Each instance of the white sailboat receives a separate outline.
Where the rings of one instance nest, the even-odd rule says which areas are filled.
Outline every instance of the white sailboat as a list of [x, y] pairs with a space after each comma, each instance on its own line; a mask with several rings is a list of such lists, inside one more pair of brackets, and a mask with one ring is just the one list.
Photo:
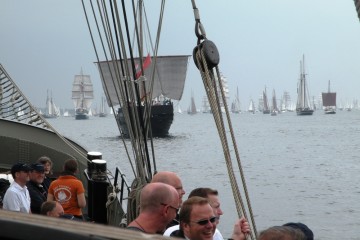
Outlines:
[[179, 103], [178, 106], [177, 112], [180, 114], [182, 114], [183, 113], [181, 107]]
[[305, 66], [305, 59], [303, 54], [303, 61], [300, 61], [300, 77], [298, 85], [298, 96], [296, 108], [297, 115], [312, 115], [314, 111], [311, 106], [309, 96], [308, 89], [306, 81]]
[[47, 91], [46, 107], [45, 112], [44, 114], [43, 112], [43, 117], [46, 118], [55, 118], [59, 117], [60, 113], [60, 111], [58, 107], [55, 104], [52, 97], [52, 93], [49, 98], [49, 91]]
[[255, 105], [253, 100], [251, 98], [250, 103], [248, 108], [248, 112], [255, 114]]
[[237, 90], [235, 98], [233, 102], [232, 101], [231, 111], [234, 113], [240, 113], [241, 111], [241, 106], [239, 98], [239, 93], [238, 88], [237, 86]]
[[106, 117], [107, 115], [106, 108], [107, 102], [106, 104], [106, 99], [103, 95], [102, 98], [101, 102], [100, 109], [98, 116], [101, 117]]

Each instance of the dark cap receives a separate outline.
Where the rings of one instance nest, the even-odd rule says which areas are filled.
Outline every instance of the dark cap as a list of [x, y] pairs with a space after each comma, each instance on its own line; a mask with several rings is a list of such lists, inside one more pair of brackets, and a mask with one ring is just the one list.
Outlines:
[[312, 230], [308, 228], [305, 224], [301, 223], [295, 223], [289, 222], [291, 223], [287, 223], [282, 226], [286, 226], [301, 230], [305, 235], [307, 240], [313, 240], [314, 238], [314, 236]]
[[30, 166], [33, 171], [38, 171], [36, 172], [44, 173], [44, 168], [43, 164], [37, 163], [32, 163], [34, 164], [30, 164], [32, 165]]
[[11, 169], [11, 174], [13, 175], [17, 172], [23, 171], [26, 172], [28, 172], [32, 169], [29, 167], [30, 166], [24, 163], [17, 163], [13, 165]]

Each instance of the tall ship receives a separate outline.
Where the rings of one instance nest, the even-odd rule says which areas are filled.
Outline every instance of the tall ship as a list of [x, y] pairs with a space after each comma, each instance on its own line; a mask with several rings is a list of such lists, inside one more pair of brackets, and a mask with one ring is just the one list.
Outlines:
[[[151, 127], [151, 135], [157, 137], [167, 137], [174, 118], [174, 109], [172, 100], [181, 100], [185, 83], [189, 55], [158, 56], [154, 57], [147, 55], [142, 61], [138, 58], [123, 60], [105, 61], [97, 62], [105, 94], [109, 100], [110, 106], [114, 111], [116, 119], [121, 128], [121, 134], [125, 137], [130, 137], [132, 133], [135, 129], [129, 129], [130, 123], [136, 116], [141, 115], [145, 118], [150, 117], [150, 125], [146, 127], [148, 132]], [[132, 69], [133, 63], [135, 67], [136, 72], [134, 76], [129, 78], [129, 81], [123, 81], [121, 82], [114, 80], [119, 74], [124, 78], [129, 75], [125, 72], [125, 66], [127, 63], [127, 69]], [[130, 86], [130, 80], [138, 83], [133, 88], [132, 94], [123, 94], [122, 88]], [[142, 69], [138, 66], [142, 66]]]
[[263, 114], [268, 114], [270, 113], [270, 109], [268, 99], [267, 97], [266, 86], [265, 89], [263, 92]]
[[282, 112], [293, 111], [292, 108], [291, 98], [289, 92], [286, 91], [285, 90], [281, 99], [280, 110]]
[[72, 92], [72, 99], [74, 104], [75, 110], [75, 119], [77, 120], [88, 119], [89, 117], [90, 109], [92, 102], [94, 98], [93, 89], [93, 85], [91, 81], [90, 75], [84, 75], [81, 69], [81, 73], [79, 75], [75, 75], [73, 83]]
[[300, 63], [300, 77], [297, 90], [298, 94], [296, 109], [297, 116], [298, 115], [312, 115], [314, 111], [311, 106], [309, 95], [309, 93], [306, 80], [305, 65], [305, 58], [303, 54], [303, 59]]
[[43, 117], [46, 118], [55, 118], [59, 117], [60, 113], [60, 111], [58, 107], [55, 104], [52, 97], [52, 93], [49, 98], [49, 91], [47, 91], [46, 108], [44, 114], [43, 112]]
[[211, 110], [207, 96], [203, 96], [202, 103], [202, 107], [201, 109], [202, 113], [211, 113]]
[[[216, 74], [215, 77], [216, 81], [217, 81], [222, 84], [221, 85], [222, 89], [220, 87], [220, 83], [217, 87], [218, 94], [221, 96], [220, 93], [222, 91], [224, 92], [225, 100], [227, 104], [229, 101], [229, 90], [227, 78], [222, 74], [220, 74], [220, 81], [218, 80]], [[219, 101], [221, 109], [222, 112], [225, 113], [225, 104], [222, 98], [219, 98]]]
[[335, 114], [336, 112], [336, 92], [331, 92], [330, 89], [330, 81], [329, 79], [328, 86], [328, 92], [323, 92], [322, 95], [322, 101], [325, 114]]

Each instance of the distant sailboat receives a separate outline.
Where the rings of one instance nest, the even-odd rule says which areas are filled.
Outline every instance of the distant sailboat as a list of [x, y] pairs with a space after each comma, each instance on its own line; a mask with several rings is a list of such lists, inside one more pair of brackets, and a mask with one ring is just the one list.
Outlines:
[[298, 87], [298, 96], [296, 108], [297, 115], [312, 115], [314, 111], [310, 106], [310, 102], [308, 90], [306, 81], [305, 66], [304, 68], [305, 63], [304, 54], [303, 56], [303, 61], [300, 62], [300, 77]]
[[64, 117], [69, 117], [70, 115], [68, 111], [66, 109], [63, 114]]
[[270, 111], [267, 95], [266, 88], [265, 86], [265, 90], [263, 92], [263, 114], [269, 114], [270, 112]]
[[90, 75], [84, 75], [81, 69], [81, 71], [80, 75], [75, 75], [72, 90], [72, 98], [74, 103], [75, 109], [75, 119], [79, 120], [80, 119], [88, 119], [89, 117], [89, 113], [92, 101], [94, 97], [93, 90], [93, 86], [90, 77]]
[[238, 88], [237, 86], [237, 90], [236, 94], [235, 99], [232, 103], [231, 109], [232, 113], [240, 113], [241, 111], [239, 96]]
[[107, 115], [106, 110], [105, 110], [106, 108], [106, 104], [107, 106], [106, 101], [106, 99], [103, 95], [101, 102], [99, 114], [98, 116], [101, 117], [106, 117]]
[[183, 113], [181, 108], [180, 104], [178, 104], [177, 111], [180, 115], [181, 114]]
[[276, 116], [279, 111], [277, 105], [277, 103], [275, 91], [273, 88], [272, 101], [271, 117], [272, 116]]
[[195, 102], [193, 95], [193, 94], [192, 92], [190, 105], [187, 111], [188, 114], [192, 115], [197, 113]]
[[331, 92], [330, 89], [330, 81], [329, 79], [328, 86], [328, 92], [323, 92], [322, 95], [322, 100], [325, 113], [326, 114], [335, 114], [336, 112], [336, 92]]
[[43, 117], [46, 118], [57, 118], [60, 114], [60, 112], [58, 108], [53, 101], [52, 94], [49, 98], [49, 91], [47, 91], [46, 107], [45, 112], [44, 114], [43, 112]]
[[253, 100], [251, 98], [250, 103], [248, 108], [248, 112], [250, 112], [254, 114], [255, 114], [255, 105]]

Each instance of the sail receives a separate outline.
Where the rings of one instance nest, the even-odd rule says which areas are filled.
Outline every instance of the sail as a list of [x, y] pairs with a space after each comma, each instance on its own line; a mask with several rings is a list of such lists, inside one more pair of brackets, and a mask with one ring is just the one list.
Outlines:
[[326, 93], [322, 93], [322, 100], [324, 108], [326, 106], [336, 106], [336, 93], [334, 92], [328, 92]]
[[72, 97], [74, 104], [75, 108], [90, 108], [92, 101], [94, 97], [93, 90], [93, 86], [90, 77], [90, 75], [85, 75], [81, 74], [79, 75], [75, 75], [72, 90]]
[[298, 87], [298, 96], [296, 109], [312, 109], [310, 102], [308, 90], [307, 86], [305, 69], [304, 56], [303, 57], [303, 61], [300, 62], [300, 77]]
[[[144, 69], [144, 75], [147, 80], [145, 81], [147, 93], [150, 89], [151, 79], [154, 68], [155, 68], [154, 77], [154, 83], [152, 96], [147, 96], [153, 99], [162, 95], [171, 99], [180, 100], [182, 96], [185, 82], [186, 75], [189, 56], [187, 55], [180, 55], [176, 56], [158, 56], [156, 59], [156, 69], [155, 66], [155, 60], [152, 56], [150, 66]], [[115, 74], [118, 68], [120, 72], [121, 72], [120, 61], [107, 61], [97, 62], [98, 67], [102, 81], [108, 91], [110, 102], [114, 105], [120, 104], [118, 98], [120, 92], [120, 88]], [[130, 70], [131, 68], [131, 61], [127, 59], [127, 62]], [[138, 63], [139, 59], [135, 57], [135, 62]], [[121, 73], [122, 77], [126, 75], [125, 73]]]
[[269, 109], [268, 105], [267, 94], [266, 96], [266, 91], [264, 91], [263, 94], [263, 106], [264, 110], [268, 110]]
[[330, 81], [329, 79], [328, 86], [328, 92], [324, 93], [323, 91], [322, 95], [322, 99], [323, 105], [324, 107], [331, 106], [336, 106], [336, 92], [331, 92], [330, 89]]

